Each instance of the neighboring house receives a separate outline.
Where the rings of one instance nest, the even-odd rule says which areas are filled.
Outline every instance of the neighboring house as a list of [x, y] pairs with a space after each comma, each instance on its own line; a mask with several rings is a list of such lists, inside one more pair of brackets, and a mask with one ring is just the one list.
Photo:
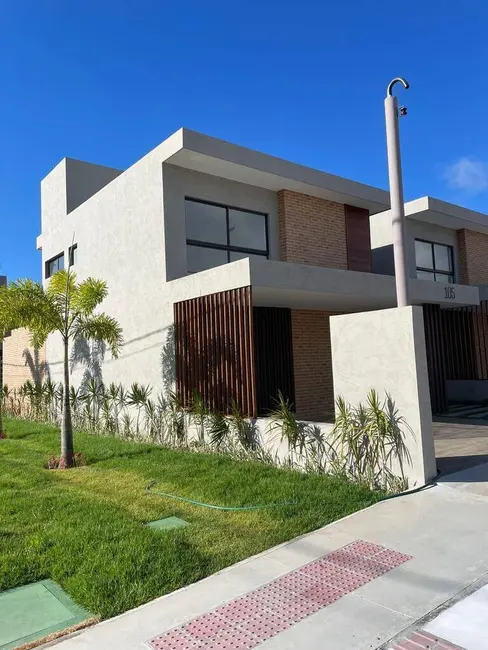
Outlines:
[[[278, 390], [295, 403], [298, 417], [321, 422], [333, 416], [333, 384], [329, 327], [330, 314], [395, 307], [395, 282], [387, 274], [373, 273], [370, 236], [370, 217], [389, 209], [388, 192], [186, 130], [182, 128], [124, 172], [66, 158], [41, 182], [42, 230], [37, 243], [42, 252], [44, 280], [70, 260], [80, 279], [90, 275], [107, 280], [110, 293], [102, 308], [121, 322], [126, 340], [120, 358], [114, 361], [101, 350], [79, 344], [73, 354], [75, 384], [90, 374], [129, 386], [134, 381], [167, 390], [175, 386], [187, 403], [195, 388], [212, 407], [226, 410], [234, 399], [247, 415], [263, 415], [273, 406]], [[459, 306], [479, 304], [479, 289], [454, 283], [452, 293], [441, 283], [425, 277], [411, 280], [411, 300], [416, 304]], [[49, 337], [46, 358], [52, 379], [61, 380], [62, 358], [59, 337]], [[387, 240], [382, 253], [382, 273], [388, 273]]]
[[47, 367], [45, 359], [45, 346], [40, 350], [34, 350], [30, 344], [30, 335], [28, 331], [22, 327], [11, 332], [5, 339], [3, 345], [3, 371], [0, 385], [6, 385], [10, 389], [20, 388], [26, 381], [30, 381], [36, 384], [40, 384], [48, 375]]
[[[449, 401], [482, 401], [488, 399], [488, 215], [470, 210], [429, 197], [423, 197], [405, 204], [406, 224], [406, 246], [410, 277], [434, 281], [442, 285], [447, 299], [454, 301], [459, 290], [458, 285], [473, 285], [479, 288], [480, 305], [451, 309], [442, 309], [442, 303], [424, 306], [424, 315], [431, 398], [434, 412], [446, 411]], [[372, 267], [375, 273], [394, 274], [391, 211], [371, 216]]]
[[[10, 389], [19, 388], [28, 380], [36, 384], [40, 383], [48, 376], [47, 367], [45, 360], [45, 350], [44, 346], [41, 350], [34, 350], [30, 344], [30, 337], [29, 332], [25, 329], [21, 328], [8, 333], [3, 342], [0, 340], [0, 388], [5, 385]], [[0, 286], [6, 285], [7, 280], [6, 276], [0, 276]]]
[[[0, 390], [3, 385], [3, 341], [0, 337]], [[0, 286], [4, 286], [7, 284], [7, 280], [6, 276], [0, 275]]]

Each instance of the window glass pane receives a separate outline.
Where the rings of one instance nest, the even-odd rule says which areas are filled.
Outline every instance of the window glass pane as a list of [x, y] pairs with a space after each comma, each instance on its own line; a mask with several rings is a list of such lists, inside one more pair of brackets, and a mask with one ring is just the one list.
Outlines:
[[245, 248], [249, 248], [266, 251], [266, 231], [265, 216], [263, 215], [246, 212], [238, 210], [229, 209], [229, 219], [230, 245]]
[[432, 246], [430, 243], [416, 240], [415, 242], [416, 264], [417, 267], [422, 267], [432, 269], [434, 268], [432, 250]]
[[187, 272], [194, 273], [224, 264], [228, 262], [227, 253], [228, 251], [197, 246], [187, 245]]
[[248, 253], [234, 251], [230, 251], [230, 262], [235, 261], [247, 258], [256, 259], [267, 259], [267, 257], [264, 253], [263, 255]]
[[417, 273], [417, 277], [418, 279], [435, 281], [435, 274], [433, 273], [418, 270]]
[[452, 284], [453, 282], [453, 276], [451, 275], [441, 274], [437, 273], [436, 272], [435, 277], [436, 282], [447, 283]]
[[77, 262], [77, 246], [76, 244], [71, 247], [70, 248], [70, 265], [72, 266], [76, 264]]
[[47, 264], [47, 277], [49, 277], [58, 271], [64, 268], [64, 254], [63, 254], [51, 260]]
[[194, 201], [186, 200], [185, 203], [186, 227], [186, 237], [193, 240], [226, 245], [227, 243], [226, 209], [221, 207], [200, 203]]
[[451, 248], [444, 245], [434, 244], [435, 269], [442, 271], [452, 271], [451, 258]]

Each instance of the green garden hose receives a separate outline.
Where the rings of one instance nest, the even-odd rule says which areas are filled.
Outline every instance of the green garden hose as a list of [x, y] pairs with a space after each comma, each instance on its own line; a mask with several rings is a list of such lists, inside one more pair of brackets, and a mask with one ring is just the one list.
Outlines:
[[172, 494], [158, 491], [151, 489], [156, 483], [156, 481], [152, 481], [146, 488], [146, 492], [152, 494], [176, 500], [182, 501], [189, 504], [222, 511], [246, 511], [287, 506], [296, 505], [297, 501], [290, 501], [261, 505], [245, 506], [241, 507], [221, 506], [201, 502]]
[[[282, 502], [259, 505], [237, 507], [225, 506], [221, 506], [205, 503], [164, 492], [153, 490], [152, 488], [158, 481], [152, 481], [146, 488], [146, 492], [171, 499], [178, 500], [193, 505], [221, 511], [247, 511], [288, 506], [297, 505], [297, 501], [286, 501]], [[379, 502], [385, 501], [404, 496], [417, 493], [430, 487], [437, 482], [437, 476], [423, 485], [403, 492], [387, 495], [379, 499]]]

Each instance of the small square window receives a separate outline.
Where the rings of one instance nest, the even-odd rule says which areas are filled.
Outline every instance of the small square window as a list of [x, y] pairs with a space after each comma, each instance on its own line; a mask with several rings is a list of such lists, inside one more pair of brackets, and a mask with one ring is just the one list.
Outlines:
[[77, 244], [73, 244], [69, 249], [69, 264], [70, 266], [74, 266], [77, 262]]
[[64, 254], [62, 253], [49, 260], [45, 263], [45, 277], [46, 279], [50, 277], [55, 273], [60, 270], [64, 269]]

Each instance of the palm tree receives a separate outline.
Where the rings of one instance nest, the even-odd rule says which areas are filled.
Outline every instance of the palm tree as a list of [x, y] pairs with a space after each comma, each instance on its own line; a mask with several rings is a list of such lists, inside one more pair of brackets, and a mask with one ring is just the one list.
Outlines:
[[[102, 280], [89, 278], [77, 284], [75, 273], [69, 268], [58, 271], [52, 275], [45, 289], [40, 283], [25, 279], [9, 284], [7, 288], [6, 312], [15, 313], [18, 324], [30, 330], [32, 346], [36, 349], [41, 348], [51, 333], [60, 332], [64, 351], [63, 361], [64, 374], [63, 381], [63, 402], [61, 436], [61, 455], [66, 467], [72, 467], [74, 452], [70, 397], [70, 373], [69, 352], [70, 344], [81, 338], [105, 342], [111, 350], [113, 356], [117, 357], [123, 341], [121, 327], [115, 319], [104, 313], [93, 313], [108, 294], [107, 284]], [[0, 303], [0, 323], [2, 319], [1, 301]]]

